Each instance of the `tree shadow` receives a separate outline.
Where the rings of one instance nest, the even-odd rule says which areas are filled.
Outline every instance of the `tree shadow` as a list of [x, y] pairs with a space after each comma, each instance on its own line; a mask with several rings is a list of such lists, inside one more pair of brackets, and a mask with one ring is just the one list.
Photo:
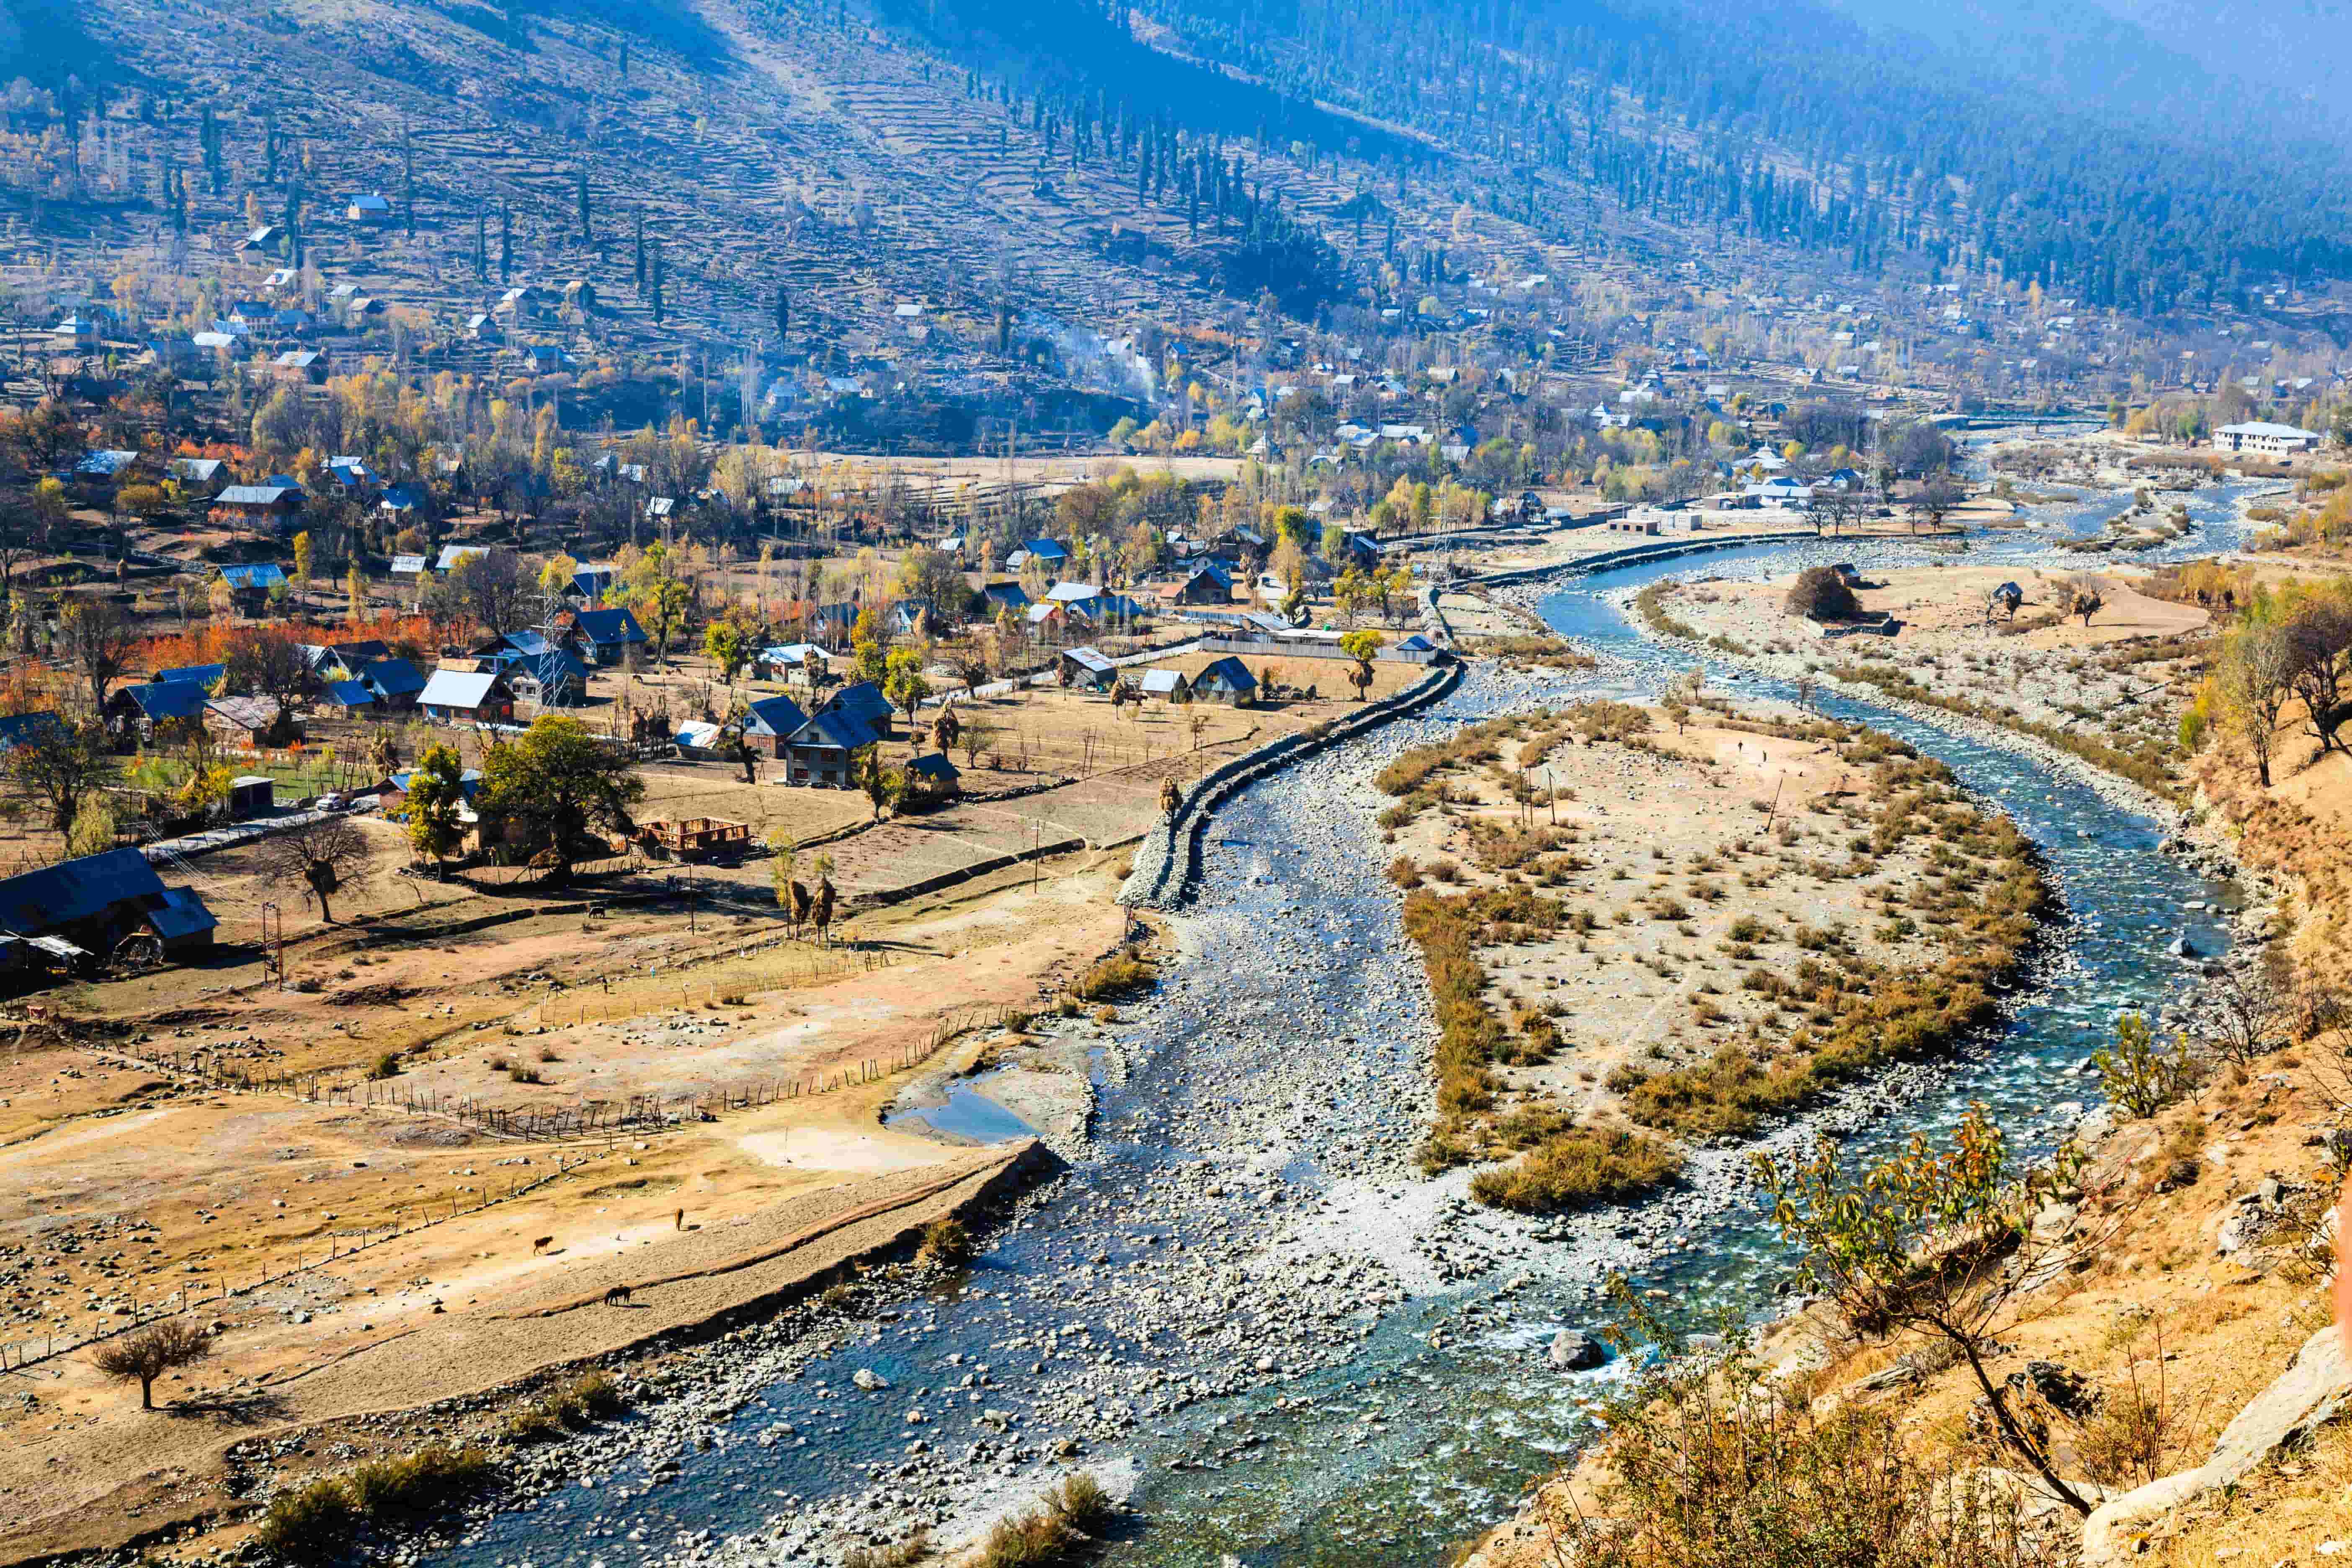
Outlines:
[[257, 1390], [205, 1398], [175, 1401], [159, 1407], [159, 1413], [184, 1420], [203, 1420], [220, 1426], [257, 1426], [283, 1419], [290, 1409], [286, 1400], [274, 1391]]

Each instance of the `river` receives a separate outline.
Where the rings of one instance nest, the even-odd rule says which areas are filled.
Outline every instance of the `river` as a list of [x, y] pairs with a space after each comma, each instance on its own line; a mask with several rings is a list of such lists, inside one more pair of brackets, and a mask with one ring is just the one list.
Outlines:
[[[966, 1281], [755, 1387], [677, 1454], [677, 1479], [650, 1490], [629, 1458], [599, 1464], [601, 1493], [499, 1514], [429, 1561], [460, 1568], [611, 1568], [658, 1560], [823, 1561], [845, 1521], [885, 1538], [950, 1495], [1003, 1494], [1052, 1472], [1047, 1440], [1075, 1432], [1088, 1460], [1132, 1467], [1136, 1516], [1108, 1560], [1136, 1564], [1437, 1563], [1585, 1438], [1594, 1374], [1557, 1373], [1541, 1352], [1557, 1328], [1594, 1326], [1594, 1291], [1609, 1268], [1629, 1267], [1689, 1320], [1767, 1310], [1782, 1263], [1726, 1151], [1699, 1156], [1695, 1193], [1630, 1213], [1539, 1227], [1470, 1215], [1400, 1165], [1425, 1108], [1426, 1007], [1380, 865], [1365, 777], [1374, 758], [1527, 695], [1475, 677], [1437, 710], [1246, 792], [1217, 815], [1199, 902], [1178, 921], [1184, 952], [1162, 990], [1103, 1039], [1096, 1131], [1065, 1175], [992, 1245]], [[2044, 1146], [2096, 1099], [2078, 1067], [2125, 1009], [2154, 1015], [2179, 1002], [2189, 968], [2162, 952], [2184, 930], [2203, 955], [2223, 949], [2226, 890], [2159, 854], [2160, 825], [2116, 809], [2076, 779], [1985, 742], [1832, 695], [1821, 708], [1903, 736], [2008, 812], [2045, 853], [2064, 911], [2005, 1019], [1954, 1062], [1900, 1070], [1852, 1094], [1827, 1116], [1865, 1149], [1951, 1123], [1971, 1101], [1986, 1101], [2027, 1147]], [[1633, 629], [1607, 596], [1662, 576], [1776, 574], [1810, 562], [1917, 563], [1918, 546], [1831, 541], [1750, 547], [1569, 579], [1539, 602], [1544, 618], [1606, 656], [1601, 673], [1541, 697], [1643, 692], [1682, 666]], [[1286, 1288], [1272, 1262], [1328, 1270], [1352, 1249], [1381, 1259], [1353, 1318], [1305, 1333], [1281, 1322]], [[2044, 563], [2051, 537], [2090, 531], [2107, 511], [2091, 500], [2053, 515], [2048, 533], [1977, 535], [1967, 559]], [[1172, 1331], [1150, 1302], [1203, 1289], [1228, 1301], [1225, 1331]], [[2234, 545], [2236, 486], [2191, 500], [2201, 528], [2172, 554]], [[1430, 1233], [1454, 1261], [1493, 1264], [1467, 1281], [1432, 1273]], [[1013, 1436], [975, 1422], [982, 1404], [1010, 1415]], [[863, 1366], [894, 1385], [862, 1396], [849, 1377]], [[910, 1401], [936, 1414], [929, 1426], [908, 1427]]]

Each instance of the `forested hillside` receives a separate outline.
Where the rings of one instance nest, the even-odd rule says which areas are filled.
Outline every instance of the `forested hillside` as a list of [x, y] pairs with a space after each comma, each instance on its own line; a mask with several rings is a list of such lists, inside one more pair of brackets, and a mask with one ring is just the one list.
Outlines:
[[[2092, 18], [2048, 35], [2049, 48], [1996, 47], [2011, 35], [1994, 27], [1971, 49], [1966, 29], [1946, 28], [1944, 45], [1800, 0], [1736, 7], [1680, 0], [1612, 0], [1568, 6], [1496, 0], [1442, 5], [1417, 0], [1141, 0], [1131, 14], [1078, 0], [1015, 5], [1007, 0], [907, 1], [899, 17], [982, 66], [1013, 71], [1083, 116], [1090, 104], [1114, 119], [1162, 91], [1121, 34], [1122, 18], [1165, 50], [1236, 69], [1272, 91], [1254, 111], [1284, 139], [1338, 152], [1363, 133], [1308, 110], [1317, 101], [1420, 133], [1422, 147], [1360, 147], [1397, 175], [1435, 173], [1475, 205], [1563, 235], [1592, 221], [1591, 194], [1645, 217], [1843, 255], [1862, 271], [1960, 263], [2097, 304], [2150, 312], [2244, 294], [2274, 277], [2342, 276], [2352, 269], [2352, 212], [2340, 147], [2232, 110], [2205, 75], [2137, 32]], [[1212, 100], [1197, 110], [1231, 122], [1243, 106]], [[2070, 78], [2083, 83], [2077, 98], [2053, 89]], [[1437, 148], [1470, 161], [1446, 170]]]

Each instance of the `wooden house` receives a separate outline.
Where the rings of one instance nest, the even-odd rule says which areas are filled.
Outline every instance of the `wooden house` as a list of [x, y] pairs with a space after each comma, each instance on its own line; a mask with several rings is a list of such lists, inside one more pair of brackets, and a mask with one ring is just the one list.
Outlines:
[[510, 723], [513, 717], [513, 698], [505, 675], [498, 671], [478, 672], [445, 668], [435, 670], [417, 700], [428, 721], [449, 723]]
[[1258, 681], [1237, 656], [1227, 656], [1213, 662], [1191, 682], [1192, 690], [1196, 697], [1226, 702], [1235, 706], [1245, 706], [1255, 700], [1258, 689]]
[[749, 849], [751, 834], [748, 823], [715, 818], [691, 818], [676, 820], [654, 819], [638, 824], [638, 841], [650, 850], [683, 860], [701, 860], [741, 855]]

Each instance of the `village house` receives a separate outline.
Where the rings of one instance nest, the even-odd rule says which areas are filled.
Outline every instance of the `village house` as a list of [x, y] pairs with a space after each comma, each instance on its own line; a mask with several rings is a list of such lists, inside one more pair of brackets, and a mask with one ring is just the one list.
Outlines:
[[280, 353], [271, 363], [272, 373], [281, 380], [322, 386], [328, 379], [331, 368], [328, 357], [318, 350], [289, 350]]
[[206, 698], [205, 687], [194, 681], [167, 681], [121, 687], [110, 695], [102, 713], [107, 728], [113, 733], [143, 742], [153, 740], [160, 726], [200, 723]]
[[977, 593], [983, 614], [992, 619], [1001, 611], [1009, 609], [1018, 613], [1025, 610], [1030, 602], [1026, 592], [1019, 583], [1007, 581], [984, 584]]
[[960, 773], [943, 752], [930, 752], [912, 758], [905, 765], [905, 774], [912, 797], [919, 801], [928, 803], [951, 799], [960, 795]]
[[444, 667], [434, 671], [417, 700], [426, 720], [433, 722], [485, 724], [512, 722], [514, 700], [505, 675], [498, 671], [469, 671]]
[[167, 889], [139, 849], [125, 847], [65, 861], [0, 880], [0, 931], [21, 942], [43, 944], [49, 953], [79, 968], [94, 969], [110, 959], [121, 942], [137, 934], [155, 937], [167, 956], [211, 947], [217, 921], [196, 892], [188, 889]]
[[220, 458], [174, 458], [167, 467], [167, 477], [183, 496], [202, 496], [215, 499], [227, 485], [230, 475], [227, 464]]
[[382, 710], [388, 712], [406, 712], [415, 708], [427, 683], [425, 677], [405, 659], [384, 659], [367, 665], [355, 673], [355, 679], [370, 691]]
[[1108, 692], [1117, 681], [1118, 668], [1110, 659], [1090, 646], [1062, 650], [1057, 661], [1056, 669], [1057, 679], [1063, 686]]
[[787, 760], [788, 740], [808, 723], [808, 714], [788, 696], [775, 695], [750, 702], [744, 723], [744, 738], [756, 748], [762, 746], [778, 760]]
[[393, 221], [394, 211], [389, 200], [381, 194], [366, 193], [353, 195], [346, 205], [346, 220], [370, 226], [385, 226]]
[[229, 485], [215, 497], [208, 515], [215, 523], [265, 531], [287, 531], [301, 519], [304, 496], [299, 486], [289, 487], [271, 484], [248, 486]]
[[864, 747], [890, 738], [892, 709], [876, 684], [863, 680], [844, 688], [820, 705], [799, 728], [790, 734], [778, 754], [787, 763], [787, 783], [814, 787], [849, 787], [853, 754]]
[[1034, 560], [1049, 574], [1059, 571], [1068, 558], [1068, 550], [1053, 540], [1041, 538], [1028, 541], [1022, 547], [1008, 553], [1004, 563], [1008, 572], [1020, 573]]
[[338, 716], [346, 719], [357, 719], [364, 717], [378, 706], [375, 697], [365, 684], [356, 679], [329, 681], [323, 689], [323, 701], [336, 710]]
[[549, 646], [522, 655], [503, 665], [509, 686], [515, 697], [536, 703], [543, 709], [579, 706], [584, 702], [589, 674], [587, 668], [567, 649]]
[[1237, 706], [1246, 706], [1255, 700], [1259, 683], [1237, 656], [1226, 656], [1213, 663], [1192, 681], [1192, 689], [1196, 697], [1223, 701]]
[[252, 618], [267, 612], [270, 592], [288, 584], [283, 569], [271, 563], [224, 566], [220, 570], [220, 576], [227, 585], [232, 604], [237, 613]]
[[1144, 696], [1157, 699], [1168, 704], [1184, 704], [1192, 700], [1191, 683], [1181, 670], [1171, 668], [1150, 668], [1143, 672], [1139, 687]]
[[568, 639], [595, 667], [608, 667], [623, 661], [633, 648], [642, 647], [649, 640], [631, 612], [625, 607], [575, 611], [569, 618]]
[[576, 570], [563, 591], [563, 596], [577, 607], [591, 607], [600, 603], [604, 595], [611, 591], [617, 578], [614, 567], [605, 566], [583, 566]]
[[221, 740], [257, 749], [301, 741], [306, 734], [300, 719], [288, 715], [281, 723], [279, 708], [275, 700], [257, 696], [226, 695], [205, 700], [202, 721], [205, 731]]
[[1227, 605], [1233, 602], [1233, 583], [1231, 575], [1221, 565], [1205, 563], [1181, 577], [1158, 585], [1152, 592], [1165, 605]]

